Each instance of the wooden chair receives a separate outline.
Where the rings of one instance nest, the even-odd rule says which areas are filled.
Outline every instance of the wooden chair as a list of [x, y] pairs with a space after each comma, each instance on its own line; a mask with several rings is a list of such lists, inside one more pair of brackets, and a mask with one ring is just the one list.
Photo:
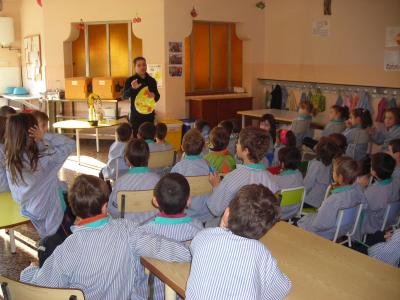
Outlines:
[[190, 189], [190, 195], [192, 196], [196, 196], [205, 195], [211, 193], [213, 188], [212, 187], [211, 183], [209, 181], [209, 177], [207, 176], [190, 176], [185, 178], [189, 181]]
[[126, 212], [147, 212], [156, 210], [152, 203], [153, 194], [153, 190], [145, 190], [141, 191], [119, 191], [117, 194], [117, 199], [118, 207], [120, 212], [121, 218], [124, 218]]
[[150, 155], [148, 164], [149, 168], [159, 168], [170, 167], [174, 166], [176, 159], [176, 151], [174, 150], [169, 150], [167, 151], [151, 152]]
[[40, 300], [44, 299], [61, 300], [83, 300], [85, 299], [84, 295], [82, 291], [78, 289], [58, 288], [54, 288], [42, 287], [16, 281], [0, 275], [0, 280], [2, 295], [5, 300]]

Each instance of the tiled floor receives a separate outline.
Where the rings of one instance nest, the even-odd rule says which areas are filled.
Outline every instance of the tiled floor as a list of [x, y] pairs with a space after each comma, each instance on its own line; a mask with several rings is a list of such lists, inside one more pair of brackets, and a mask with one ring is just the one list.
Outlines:
[[[107, 160], [108, 150], [112, 142], [113, 141], [100, 141], [100, 153], [96, 153], [95, 140], [88, 140], [86, 141], [81, 141], [81, 165], [77, 164], [76, 156], [73, 155], [69, 157], [59, 174], [60, 179], [66, 181], [70, 185], [78, 174], [84, 173], [98, 176], [100, 170]], [[0, 274], [17, 280], [21, 271], [33, 261], [37, 261], [36, 251], [20, 242], [17, 242], [17, 250], [15, 254], [11, 253], [7, 235], [5, 230], [0, 230]], [[28, 238], [28, 243], [34, 244], [39, 240], [39, 236], [31, 224], [15, 227], [15, 231]]]

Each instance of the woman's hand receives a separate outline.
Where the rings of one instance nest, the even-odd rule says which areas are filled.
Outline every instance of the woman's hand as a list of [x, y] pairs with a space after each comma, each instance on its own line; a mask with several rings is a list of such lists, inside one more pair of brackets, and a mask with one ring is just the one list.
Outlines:
[[37, 142], [39, 142], [43, 140], [45, 132], [37, 125], [36, 125], [33, 127], [29, 128], [28, 132], [30, 137], [32, 138]]
[[136, 90], [137, 89], [141, 87], [143, 85], [137, 82], [139, 81], [136, 79], [131, 82], [131, 87]]

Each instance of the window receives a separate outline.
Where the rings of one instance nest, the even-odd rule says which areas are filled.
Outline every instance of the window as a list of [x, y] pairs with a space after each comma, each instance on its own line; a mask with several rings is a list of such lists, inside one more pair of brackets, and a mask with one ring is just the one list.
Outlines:
[[232, 90], [234, 86], [242, 86], [242, 42], [236, 35], [236, 25], [232, 23], [196, 22], [193, 23], [193, 27], [191, 35], [185, 39], [185, 73], [186, 71], [185, 83], [186, 93], [200, 93], [223, 92], [228, 92]]

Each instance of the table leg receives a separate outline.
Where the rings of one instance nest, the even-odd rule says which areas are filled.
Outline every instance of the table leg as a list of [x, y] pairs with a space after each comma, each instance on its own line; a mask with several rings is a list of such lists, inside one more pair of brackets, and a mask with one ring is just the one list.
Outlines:
[[165, 300], [176, 300], [176, 297], [177, 295], [175, 291], [167, 285], [165, 283]]
[[11, 253], [16, 253], [16, 247], [15, 240], [14, 229], [9, 229], [8, 233], [9, 231], [10, 243]]
[[98, 154], [100, 150], [99, 143], [99, 132], [98, 128], [95, 129], [96, 133], [96, 148]]
[[242, 129], [245, 128], [245, 115], [242, 115]]
[[80, 142], [79, 129], [76, 129], [76, 150], [78, 161], [79, 166], [80, 164]]

